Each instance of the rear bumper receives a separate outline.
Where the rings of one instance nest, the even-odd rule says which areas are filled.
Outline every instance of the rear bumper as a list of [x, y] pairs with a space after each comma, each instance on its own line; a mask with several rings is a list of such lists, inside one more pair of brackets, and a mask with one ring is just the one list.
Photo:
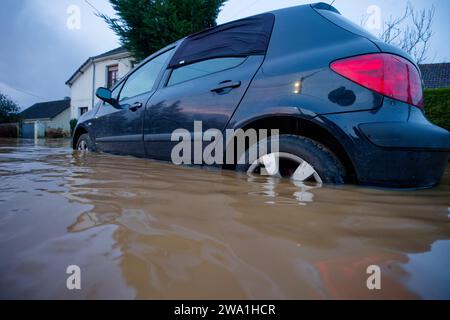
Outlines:
[[[340, 141], [345, 141], [344, 146], [352, 161], [359, 184], [398, 188], [423, 188], [435, 186], [441, 179], [448, 164], [450, 153], [450, 133], [446, 130], [431, 124], [416, 107], [401, 106], [404, 111], [395, 112], [391, 107], [382, 107], [379, 112], [359, 112], [343, 114], [338, 114], [323, 116], [328, 125], [337, 126], [336, 135], [342, 135]], [[411, 108], [407, 114], [402, 112]]]
[[450, 133], [446, 130], [431, 124], [426, 123], [406, 122], [382, 122], [380, 123], [368, 123], [360, 124], [359, 128], [361, 131], [368, 139], [372, 143], [377, 147], [395, 149], [418, 150], [427, 151], [425, 150], [435, 151], [450, 152]]
[[366, 148], [365, 156], [358, 159], [357, 168], [357, 176], [360, 184], [397, 188], [423, 188], [432, 187], [438, 184], [441, 179], [448, 164], [449, 156], [449, 152], [439, 152], [411, 150], [385, 150], [375, 147], [371, 148]]

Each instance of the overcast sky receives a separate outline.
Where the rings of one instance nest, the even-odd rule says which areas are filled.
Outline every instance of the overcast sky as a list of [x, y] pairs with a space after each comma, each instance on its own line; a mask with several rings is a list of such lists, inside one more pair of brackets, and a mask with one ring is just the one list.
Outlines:
[[[95, 16], [93, 8], [84, 0], [0, 0], [0, 92], [6, 93], [24, 109], [37, 102], [61, 99], [65, 96], [70, 96], [70, 90], [64, 83], [76, 69], [89, 57], [119, 47], [118, 40], [101, 19]], [[433, 5], [437, 8], [434, 23], [434, 35], [429, 56], [429, 62], [450, 62], [450, 0], [411, 0], [416, 8], [426, 8]], [[229, 0], [218, 17], [218, 24], [271, 10], [302, 4], [317, 2], [318, 1], [284, 0]], [[372, 4], [380, 8], [381, 18], [385, 19], [392, 15], [397, 16], [401, 15], [408, 0], [336, 0], [334, 5], [345, 16], [359, 24], [362, 16]], [[108, 0], [88, 0], [94, 7], [103, 13], [114, 14]], [[69, 10], [74, 5], [80, 9], [80, 28], [68, 18], [73, 17], [74, 11]]]

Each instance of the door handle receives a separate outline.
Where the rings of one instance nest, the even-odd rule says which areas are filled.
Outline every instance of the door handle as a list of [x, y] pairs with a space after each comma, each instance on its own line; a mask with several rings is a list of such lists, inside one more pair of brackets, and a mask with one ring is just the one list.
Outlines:
[[144, 105], [140, 102], [137, 102], [133, 104], [129, 107], [130, 110], [134, 112], [141, 108]]
[[229, 89], [228, 88], [232, 89], [237, 88], [241, 86], [241, 81], [231, 82], [233, 81], [226, 81], [222, 82], [218, 85], [210, 90], [213, 92], [219, 92], [225, 89]]

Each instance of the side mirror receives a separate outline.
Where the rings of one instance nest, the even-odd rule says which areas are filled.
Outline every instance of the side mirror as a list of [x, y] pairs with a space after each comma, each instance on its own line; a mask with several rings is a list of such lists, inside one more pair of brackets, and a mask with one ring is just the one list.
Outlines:
[[101, 100], [115, 107], [117, 103], [116, 99], [112, 98], [112, 94], [110, 90], [106, 88], [102, 87], [99, 87], [96, 92], [96, 96]]

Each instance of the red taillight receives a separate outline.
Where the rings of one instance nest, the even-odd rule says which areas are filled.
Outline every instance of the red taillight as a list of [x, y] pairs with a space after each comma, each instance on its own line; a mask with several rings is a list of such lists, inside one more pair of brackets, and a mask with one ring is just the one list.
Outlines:
[[412, 63], [405, 59], [395, 55], [382, 53], [357, 56], [335, 61], [330, 66], [333, 71], [365, 87], [388, 97], [405, 102], [423, 109], [423, 93], [422, 84], [418, 70]]

